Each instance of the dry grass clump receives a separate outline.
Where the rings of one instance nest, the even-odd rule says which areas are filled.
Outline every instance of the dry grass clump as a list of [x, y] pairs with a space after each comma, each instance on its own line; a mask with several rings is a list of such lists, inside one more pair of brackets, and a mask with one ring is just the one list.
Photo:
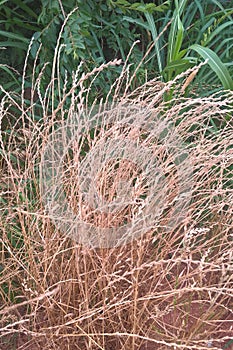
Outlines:
[[[43, 112], [43, 123], [33, 121], [36, 106], [32, 102], [29, 108], [17, 102], [17, 96], [6, 94], [1, 103], [1, 208], [0, 298], [1, 332], [1, 349], [136, 349], [230, 349], [232, 345], [232, 296], [233, 182], [233, 144], [232, 119], [233, 92], [224, 92], [205, 98], [187, 98], [180, 93], [182, 85], [190, 71], [178, 77], [175, 82], [163, 84], [156, 80], [147, 83], [132, 93], [127, 90], [129, 86], [128, 72], [125, 67], [121, 76], [109, 94], [114, 100], [102, 101], [97, 113], [87, 109], [89, 89], [84, 87], [89, 76], [77, 78], [72, 89], [63, 93], [57, 106], [52, 105], [52, 114], [48, 113], [49, 95], [40, 96], [39, 79], [35, 85]], [[69, 144], [66, 134], [62, 140], [65, 149], [62, 167], [62, 177], [54, 179], [62, 181], [63, 196], [68, 204], [63, 212], [61, 202], [57, 201], [60, 211], [54, 210], [55, 219], [41, 192], [39, 171], [50, 137], [69, 120], [70, 131], [75, 116], [77, 123], [73, 127], [78, 136]], [[78, 166], [99, 146], [95, 159], [84, 164], [93, 170], [95, 189], [84, 198], [80, 194], [85, 173], [80, 173]], [[106, 144], [116, 144], [117, 153], [122, 145], [122, 157], [106, 157]], [[82, 115], [95, 118], [101, 117], [94, 128], [85, 118], [84, 129], [79, 129]], [[57, 224], [59, 219], [75, 219], [75, 230]], [[106, 243], [108, 233], [114, 235], [119, 227], [124, 228], [124, 235]], [[134, 153], [134, 148], [130, 149], [132, 160], [125, 156], [128, 145], [145, 149], [145, 154]], [[174, 88], [172, 101], [163, 102], [164, 94]], [[93, 191], [103, 199], [103, 206], [96, 206]], [[152, 181], [148, 174], [153, 165], [158, 182]], [[71, 101], [67, 111], [66, 99], [70, 97]], [[92, 73], [99, 74], [104, 66]], [[148, 160], [149, 154], [154, 162]]]

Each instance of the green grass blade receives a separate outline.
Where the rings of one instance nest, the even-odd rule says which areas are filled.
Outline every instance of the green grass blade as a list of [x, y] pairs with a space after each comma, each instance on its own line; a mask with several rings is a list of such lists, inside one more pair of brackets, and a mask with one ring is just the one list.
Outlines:
[[230, 26], [232, 26], [233, 28], [233, 22], [231, 21], [227, 21], [229, 22], [224, 23], [216, 28], [210, 35], [205, 42], [205, 45], [212, 41], [214, 37], [215, 37], [221, 33], [224, 29]]
[[147, 30], [150, 30], [148, 26], [148, 24], [147, 24], [141, 20], [132, 18], [133, 17], [123, 16], [123, 20], [125, 20], [129, 22], [130, 23], [136, 24], [142, 27]]
[[20, 86], [18, 79], [17, 80], [14, 74], [7, 66], [8, 65], [0, 64], [0, 70], [2, 70], [9, 74], [18, 86], [19, 84]]
[[176, 39], [174, 48], [173, 52], [173, 56], [172, 59], [175, 60], [176, 60], [182, 45], [183, 39], [184, 28], [179, 16], [178, 15], [177, 22], [177, 26], [178, 26]]
[[151, 32], [153, 40], [155, 45], [155, 49], [157, 56], [159, 72], [161, 73], [162, 71], [162, 63], [160, 53], [160, 49], [158, 37], [158, 33], [156, 28], [154, 19], [152, 14], [150, 13], [145, 13], [145, 16], [147, 20], [149, 28]]
[[119, 37], [115, 32], [115, 31], [111, 29], [112, 34], [115, 36], [117, 42], [121, 55], [122, 58], [125, 63], [126, 59], [126, 55], [124, 51], [123, 47], [121, 43], [121, 41]]
[[225, 89], [228, 89], [233, 90], [233, 81], [230, 75], [228, 70], [224, 64], [214, 51], [210, 49], [197, 44], [193, 44], [195, 45], [190, 46], [190, 49], [196, 51], [203, 59], [208, 60], [208, 63], [212, 70], [216, 73], [222, 84]]
[[167, 75], [168, 73], [168, 76], [172, 76], [173, 72], [175, 72], [175, 76], [189, 68], [192, 67], [193, 64], [191, 60], [187, 58], [183, 59], [181, 59], [175, 60], [169, 63], [164, 69], [163, 74]]
[[28, 47], [29, 46], [25, 43], [14, 41], [5, 41], [3, 42], [4, 41], [0, 42], [0, 47], [12, 47], [21, 49], [26, 51]]
[[98, 51], [101, 58], [102, 56], [103, 62], [105, 59], [104, 54], [99, 41], [95, 32], [96, 31], [91, 30], [91, 34], [95, 41], [96, 45], [96, 46], [98, 49]]
[[29, 44], [29, 39], [26, 38], [18, 34], [13, 33], [1, 30], [0, 31], [0, 36], [6, 37], [12, 39], [21, 41], [26, 43]]
[[201, 2], [198, 0], [193, 1], [195, 2], [196, 7], [198, 10], [199, 14], [198, 16], [203, 23], [204, 23], [205, 16], [203, 8]]
[[177, 0], [176, 3], [176, 8], [174, 12], [172, 26], [171, 24], [171, 29], [169, 34], [168, 49], [168, 55], [167, 64], [168, 64], [177, 58], [178, 57], [176, 57], [181, 47], [183, 39], [183, 34], [184, 30], [182, 22], [180, 18], [180, 16], [182, 13], [187, 2], [187, 0], [183, 0], [179, 2]]
[[33, 17], [33, 18], [37, 19], [38, 16], [37, 15], [28, 5], [26, 5], [25, 1], [18, 0], [14, 0], [13, 3], [14, 3], [22, 10], [29, 16]]

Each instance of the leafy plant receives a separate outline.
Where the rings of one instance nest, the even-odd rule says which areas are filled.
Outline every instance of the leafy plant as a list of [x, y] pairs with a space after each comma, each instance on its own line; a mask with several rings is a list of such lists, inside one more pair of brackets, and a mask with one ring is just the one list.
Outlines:
[[[150, 32], [155, 46], [155, 55], [157, 59], [157, 69], [165, 81], [171, 80], [184, 71], [196, 64], [200, 58], [208, 59], [208, 64], [211, 69], [207, 73], [210, 78], [209, 82], [217, 84], [220, 80], [224, 89], [233, 89], [233, 81], [231, 77], [232, 66], [228, 59], [232, 57], [233, 39], [233, 22], [232, 18], [233, 8], [225, 9], [220, 2], [214, 1], [207, 1], [201, 4], [199, 1], [191, 2], [187, 0], [174, 0], [176, 1], [166, 2], [155, 8], [141, 5], [134, 6], [124, 5], [125, 10], [139, 10], [143, 13], [135, 23]], [[202, 68], [197, 77], [200, 81], [205, 73], [206, 74], [206, 69]], [[135, 22], [133, 17], [125, 16], [124, 19], [131, 23]], [[125, 1], [119, 1], [115, 2], [122, 7]], [[170, 25], [169, 31], [163, 29]], [[155, 10], [164, 11], [162, 14]]]
[[[40, 47], [40, 63], [41, 67], [45, 62], [52, 62], [58, 42], [60, 46], [59, 54], [59, 67], [56, 68], [59, 75], [61, 86], [70, 81], [74, 71], [76, 71], [78, 66], [80, 71], [87, 72], [103, 63], [120, 57], [124, 62], [132, 45], [138, 36], [137, 29], [121, 19], [123, 14], [122, 10], [113, 6], [109, 2], [91, 0], [87, 1], [75, 1], [65, 2], [42, 0], [43, 9], [37, 20], [44, 29], [34, 34], [34, 40], [31, 51], [34, 60]], [[94, 82], [95, 90], [95, 94], [102, 96], [108, 93], [109, 87], [119, 73], [120, 69], [118, 67], [109, 69], [104, 80], [98, 76]], [[48, 65], [45, 70], [42, 81], [47, 85], [51, 78], [52, 66]], [[131, 57], [131, 61], [137, 62], [143, 57], [139, 47], [136, 47]], [[64, 20], [66, 24], [63, 26]], [[65, 77], [67, 74], [68, 80]]]
[[[233, 69], [231, 61], [233, 44], [233, 39], [232, 17], [233, 9], [225, 2], [209, 0], [204, 2], [184, 0], [164, 1], [153, 2], [142, 1], [138, 2], [122, 0], [94, 1], [73, 0], [68, 2], [43, 0], [39, 2], [32, 0], [23, 1], [15, 0], [10, 3], [2, 0], [0, 4], [3, 16], [0, 22], [0, 47], [5, 49], [0, 51], [1, 64], [0, 69], [3, 74], [3, 84], [6, 89], [16, 89], [20, 92], [21, 84], [21, 78], [26, 54], [30, 40], [32, 39], [25, 78], [30, 77], [34, 69], [37, 76], [43, 71], [40, 87], [44, 92], [52, 81], [59, 78], [61, 88], [68, 84], [77, 68], [84, 73], [90, 71], [95, 67], [107, 61], [117, 58], [125, 61], [134, 42], [139, 39], [140, 43], [135, 45], [128, 60], [133, 69], [139, 67], [132, 88], [155, 76], [160, 75], [164, 81], [169, 81], [187, 69], [195, 65], [199, 60], [208, 58], [209, 67], [202, 67], [195, 78], [196, 83], [203, 82], [203, 75], [208, 79], [208, 83], [214, 86], [220, 82], [224, 88], [232, 89], [232, 76]], [[110, 67], [106, 73], [105, 78], [97, 77], [93, 83], [93, 99], [107, 94], [112, 83], [120, 72], [120, 67]], [[53, 68], [53, 56], [58, 44], [60, 48], [58, 53], [59, 59], [59, 64]], [[30, 79], [26, 79], [23, 87], [30, 87]], [[151, 53], [147, 53], [152, 43], [154, 47]], [[54, 99], [59, 102], [59, 96], [55, 95]], [[146, 59], [142, 60], [146, 54]]]
[[6, 89], [13, 89], [15, 90], [20, 88], [20, 77], [23, 67], [25, 57], [31, 37], [35, 31], [38, 31], [40, 27], [37, 22], [37, 18], [40, 10], [38, 6], [38, 1], [32, 0], [23, 1], [19, 0], [7, 1], [2, 0], [0, 3], [1, 18], [0, 23], [0, 61], [1, 59], [0, 69], [2, 78], [1, 82]]

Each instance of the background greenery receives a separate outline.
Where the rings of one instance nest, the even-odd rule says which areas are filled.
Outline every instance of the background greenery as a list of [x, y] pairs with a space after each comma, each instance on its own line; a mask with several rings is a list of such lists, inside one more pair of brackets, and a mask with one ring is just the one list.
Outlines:
[[[38, 75], [42, 68], [46, 65], [43, 75], [41, 88], [45, 90], [51, 80], [51, 73], [54, 54], [58, 42], [61, 46], [59, 52], [60, 62], [59, 73], [62, 85], [83, 61], [81, 69], [86, 72], [103, 63], [116, 58], [125, 60], [134, 42], [139, 40], [130, 54], [129, 61], [134, 69], [138, 66], [151, 44], [155, 45], [141, 65], [133, 82], [132, 89], [139, 85], [146, 80], [159, 76], [165, 81], [171, 80], [178, 74], [199, 62], [208, 58], [210, 64], [202, 68], [195, 79], [195, 83], [202, 87], [206, 84], [212, 87], [210, 93], [220, 85], [227, 89], [233, 89], [232, 74], [233, 76], [233, 23], [232, 18], [233, 10], [232, 1], [220, 1], [212, 0], [202, 1], [194, 0], [143, 1], [139, 2], [122, 0], [89, 0], [85, 1], [79, 0], [63, 1], [59, 0], [25, 1], [17, 0], [11, 1], [1, 0], [0, 5], [1, 14], [0, 25], [0, 57], [1, 83], [5, 89], [20, 91], [22, 74], [29, 43], [32, 39], [28, 60], [25, 87], [30, 87], [31, 77], [33, 73]], [[120, 67], [112, 67], [107, 70], [105, 77], [96, 79], [92, 98], [106, 95], [119, 72]]]

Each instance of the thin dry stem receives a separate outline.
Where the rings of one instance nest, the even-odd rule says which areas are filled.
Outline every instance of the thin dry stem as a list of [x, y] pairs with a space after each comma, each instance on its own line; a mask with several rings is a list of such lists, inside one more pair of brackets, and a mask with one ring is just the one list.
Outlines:
[[[233, 93], [228, 91], [205, 98], [186, 98], [182, 96], [182, 88], [193, 70], [181, 75], [176, 81], [165, 84], [155, 80], [148, 82], [136, 90], [119, 97], [111, 106], [103, 101], [101, 107], [88, 110], [88, 92], [82, 83], [98, 74], [103, 74], [107, 64], [80, 78], [77, 71], [72, 89], [60, 91], [61, 99], [56, 107], [52, 102], [54, 114], [48, 113], [49, 94], [39, 92], [45, 120], [50, 121], [42, 126], [33, 119], [33, 106], [28, 109], [17, 101], [17, 97], [7, 93], [1, 103], [0, 165], [1, 169], [0, 195], [1, 235], [0, 265], [1, 271], [0, 286], [2, 350], [12, 341], [11, 335], [17, 335], [17, 349], [148, 349], [209, 349], [221, 349], [232, 340], [232, 275], [233, 192], [232, 188], [233, 144], [232, 121], [225, 117], [232, 115]], [[38, 170], [42, 163], [44, 152], [51, 136], [57, 136], [55, 125], [63, 128], [68, 121], [78, 137], [71, 142], [61, 133], [65, 152], [62, 177], [65, 200], [69, 202], [69, 208], [80, 224], [79, 229], [84, 235], [87, 227], [97, 227], [100, 233], [107, 228], [114, 229], [128, 222], [130, 238], [124, 244], [104, 246], [91, 246], [59, 228], [41, 194]], [[86, 177], [78, 170], [82, 163], [96, 175], [90, 180], [95, 182], [93, 193], [102, 198], [102, 205], [96, 206], [96, 202], [81, 196]], [[112, 151], [105, 145], [115, 145], [115, 152], [131, 150], [131, 159], [127, 156], [107, 158], [105, 153]], [[174, 99], [163, 103], [163, 94], [175, 84]], [[154, 164], [151, 159], [156, 159], [154, 178], [158, 177], [158, 182], [149, 181], [149, 170]], [[69, 111], [63, 106], [70, 95], [72, 99]], [[14, 116], [11, 106], [18, 109], [21, 119]], [[187, 162], [185, 167], [180, 159], [185, 153]], [[12, 129], [10, 135], [6, 132], [5, 123]], [[153, 212], [146, 209], [154, 200]], [[97, 121], [96, 126], [87, 123], [89, 119]], [[60, 219], [68, 220], [62, 210]], [[143, 154], [135, 153], [137, 148], [144, 150]], [[38, 77], [34, 87], [41, 85]], [[154, 201], [158, 191], [159, 202]], [[118, 81], [117, 86], [123, 86], [123, 82]], [[137, 223], [140, 230], [134, 232]], [[152, 127], [158, 125], [156, 133]], [[165, 192], [165, 196], [159, 196], [160, 192]], [[90, 161], [86, 161], [91, 151]], [[159, 205], [159, 215], [155, 214]], [[183, 200], [187, 205], [181, 206]]]

